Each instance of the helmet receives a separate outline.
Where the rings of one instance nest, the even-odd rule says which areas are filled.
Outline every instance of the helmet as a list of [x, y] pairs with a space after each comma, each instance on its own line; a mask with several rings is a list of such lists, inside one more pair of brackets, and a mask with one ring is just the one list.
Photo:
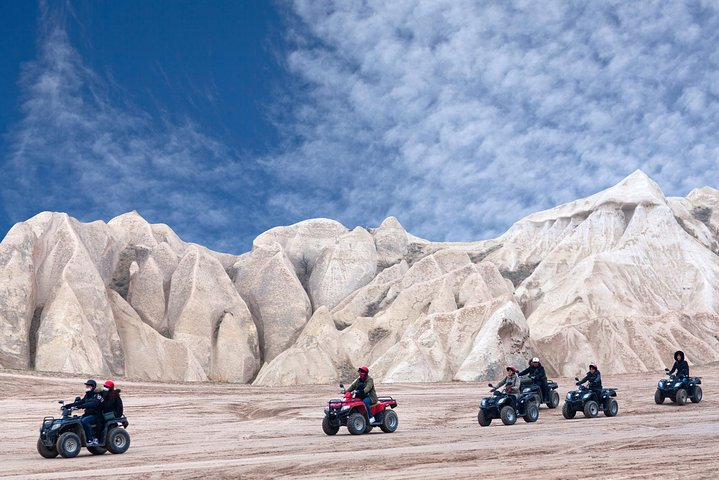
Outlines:
[[507, 366], [506, 369], [509, 370], [511, 369], [512, 370], [516, 373], [517, 369], [516, 368], [513, 364], [511, 364]]
[[369, 371], [369, 369], [367, 365], [361, 365], [358, 370], [358, 372], [364, 373], [368, 373]]
[[683, 361], [685, 358], [684, 352], [682, 351], [676, 351], [674, 355], [674, 359], [677, 360], [677, 357], [680, 356]]
[[539, 357], [533, 357], [530, 362], [531, 363], [539, 363], [540, 361]]
[[108, 380], [104, 383], [104, 387], [107, 387], [113, 390], [115, 385], [113, 381], [109, 380]]
[[593, 368], [592, 367], [595, 369], [598, 369], [597, 364], [593, 362], [589, 364], [589, 368]]
[[91, 386], [93, 389], [96, 388], [97, 384], [95, 380], [91, 379], [88, 379], [85, 383], [85, 385]]

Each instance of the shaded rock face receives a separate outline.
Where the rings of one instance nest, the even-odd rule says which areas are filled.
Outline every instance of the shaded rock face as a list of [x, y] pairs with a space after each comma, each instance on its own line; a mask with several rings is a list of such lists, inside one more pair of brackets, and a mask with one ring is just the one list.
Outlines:
[[45, 212], [13, 227], [0, 245], [0, 367], [127, 376], [148, 380], [253, 382], [258, 385], [290, 385], [352, 381], [360, 364], [369, 364], [375, 380], [386, 382], [482, 381], [500, 379], [508, 362], [523, 367], [530, 356], [539, 355], [550, 373], [571, 376], [585, 370], [589, 361], [598, 362], [605, 373], [657, 370], [670, 362], [673, 350], [684, 350], [691, 364], [719, 360], [719, 191], [707, 186], [693, 191], [685, 198], [666, 197], [652, 180], [638, 170], [611, 189], [521, 219], [499, 238], [469, 243], [433, 243], [408, 234], [396, 218], [389, 217], [377, 228], [351, 230], [333, 220], [314, 219], [270, 230], [256, 237], [251, 251], [239, 256], [215, 252], [182, 241], [167, 225], [150, 225], [134, 211], [107, 222], [81, 223], [63, 214]]

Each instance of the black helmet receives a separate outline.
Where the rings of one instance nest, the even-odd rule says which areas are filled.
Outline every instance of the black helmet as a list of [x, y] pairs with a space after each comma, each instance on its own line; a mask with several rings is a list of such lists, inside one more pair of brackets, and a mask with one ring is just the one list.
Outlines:
[[97, 385], [96, 381], [92, 379], [88, 379], [85, 383], [85, 385], [91, 386], [94, 390], [95, 389]]
[[674, 355], [674, 359], [677, 360], [678, 360], [677, 357], [680, 356], [681, 356], [681, 360], [685, 360], [685, 356], [683, 351], [676, 351]]

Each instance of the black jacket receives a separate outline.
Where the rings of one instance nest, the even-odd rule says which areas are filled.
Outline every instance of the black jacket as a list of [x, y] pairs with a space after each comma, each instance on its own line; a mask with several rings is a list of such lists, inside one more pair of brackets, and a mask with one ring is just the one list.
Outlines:
[[601, 371], [597, 370], [593, 373], [589, 372], [588, 371], [584, 378], [582, 378], [577, 384], [581, 384], [588, 380], [588, 387], [591, 389], [602, 389], [601, 376], [600, 372]]
[[524, 370], [518, 373], [519, 376], [523, 376], [528, 374], [531, 379], [535, 382], [546, 382], [547, 378], [546, 373], [544, 368], [541, 364], [535, 367], [531, 365]]
[[670, 374], [676, 371], [676, 375], [681, 377], [685, 376], [689, 376], [689, 366], [687, 361], [682, 359], [683, 360], [676, 360], [673, 365], [669, 373]]
[[101, 415], [102, 405], [104, 399], [101, 394], [94, 391], [85, 392], [85, 396], [79, 401], [66, 405], [66, 407], [75, 407], [85, 410], [83, 417], [93, 415]]
[[102, 394], [104, 400], [102, 404], [102, 410], [103, 414], [109, 412], [113, 412], [115, 417], [118, 418], [123, 416], [123, 404], [120, 395], [121, 389], [104, 392]]

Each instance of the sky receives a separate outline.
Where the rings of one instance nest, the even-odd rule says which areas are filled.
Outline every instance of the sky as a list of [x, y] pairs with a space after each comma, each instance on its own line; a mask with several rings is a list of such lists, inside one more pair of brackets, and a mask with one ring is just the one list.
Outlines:
[[469, 241], [497, 237], [525, 215], [602, 191], [640, 168], [658, 183], [666, 195], [683, 196], [704, 185], [719, 187], [719, 4], [709, 1], [654, 2], [409, 0], [339, 2], [315, 1], [40, 1], [9, 0], [0, 4], [0, 233], [44, 210], [62, 211], [82, 221], [105, 220], [134, 209], [151, 223], [166, 223], [185, 240], [237, 255], [250, 249], [253, 238], [270, 228], [316, 217], [334, 218], [348, 227], [375, 227], [392, 214], [413, 234], [435, 241]]

